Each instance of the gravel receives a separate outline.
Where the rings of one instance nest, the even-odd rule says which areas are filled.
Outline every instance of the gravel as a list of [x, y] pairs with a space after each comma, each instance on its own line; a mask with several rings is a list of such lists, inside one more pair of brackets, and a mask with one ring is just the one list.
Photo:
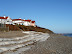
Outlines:
[[42, 42], [38, 42], [30, 49], [19, 54], [72, 54], [72, 37], [68, 37], [56, 34], [50, 34], [50, 36], [47, 40]]

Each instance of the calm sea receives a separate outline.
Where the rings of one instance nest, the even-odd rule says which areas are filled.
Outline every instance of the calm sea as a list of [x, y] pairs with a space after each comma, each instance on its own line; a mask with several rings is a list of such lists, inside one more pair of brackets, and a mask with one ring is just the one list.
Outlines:
[[72, 33], [70, 34], [64, 34], [62, 35], [67, 36], [72, 37]]

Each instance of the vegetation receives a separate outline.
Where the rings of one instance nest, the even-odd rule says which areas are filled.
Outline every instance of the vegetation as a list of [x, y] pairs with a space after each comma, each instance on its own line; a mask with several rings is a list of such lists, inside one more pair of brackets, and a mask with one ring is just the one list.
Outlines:
[[53, 33], [51, 30], [40, 27], [36, 26], [37, 27], [30, 26], [18, 25], [7, 25], [5, 26], [10, 28], [8, 29], [12, 31], [18, 31], [16, 30], [21, 31], [19, 30], [28, 31], [33, 31], [46, 33]]

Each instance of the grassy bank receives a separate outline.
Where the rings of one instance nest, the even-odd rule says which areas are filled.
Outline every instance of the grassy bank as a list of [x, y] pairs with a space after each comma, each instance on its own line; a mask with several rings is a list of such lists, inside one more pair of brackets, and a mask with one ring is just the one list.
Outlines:
[[46, 33], [55, 33], [51, 31], [51, 30], [40, 27], [36, 26], [37, 27], [30, 26], [18, 25], [6, 25], [6, 27], [9, 27], [9, 30], [14, 31], [21, 31], [19, 30], [28, 31], [33, 31]]

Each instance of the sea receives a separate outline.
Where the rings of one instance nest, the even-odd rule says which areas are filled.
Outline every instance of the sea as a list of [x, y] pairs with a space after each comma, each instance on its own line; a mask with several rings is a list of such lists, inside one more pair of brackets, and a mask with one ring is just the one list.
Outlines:
[[72, 37], [72, 33], [68, 34], [64, 34], [62, 35], [67, 36]]

